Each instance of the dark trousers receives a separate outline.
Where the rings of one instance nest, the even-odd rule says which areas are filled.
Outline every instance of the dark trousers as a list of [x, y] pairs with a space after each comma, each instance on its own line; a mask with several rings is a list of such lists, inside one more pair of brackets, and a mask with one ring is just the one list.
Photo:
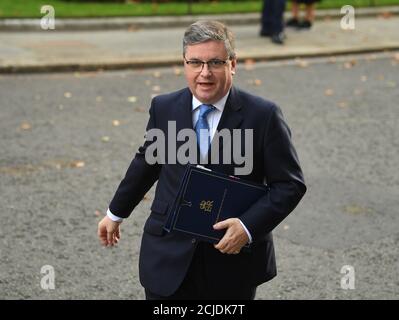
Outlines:
[[283, 15], [285, 8], [285, 0], [263, 0], [263, 6], [261, 22], [261, 33], [273, 35], [273, 34], [277, 34], [283, 31], [284, 27]]
[[150, 300], [222, 300], [226, 299], [233, 300], [253, 300], [255, 297], [256, 287], [238, 285], [233, 281], [236, 279], [231, 279], [231, 282], [227, 285], [221, 285], [215, 278], [210, 276], [204, 267], [205, 265], [209, 250], [216, 250], [206, 243], [199, 243], [194, 254], [193, 258], [187, 273], [182, 283], [178, 289], [173, 295], [166, 297], [160, 296], [145, 289], [146, 299]]

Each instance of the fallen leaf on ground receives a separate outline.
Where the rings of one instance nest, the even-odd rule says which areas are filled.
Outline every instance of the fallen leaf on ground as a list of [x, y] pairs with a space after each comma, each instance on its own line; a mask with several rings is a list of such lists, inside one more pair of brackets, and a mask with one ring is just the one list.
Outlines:
[[377, 16], [379, 17], [377, 18], [388, 19], [392, 17], [392, 13], [388, 11], [386, 11], [381, 13]]
[[130, 98], [129, 96], [127, 100], [132, 103], [136, 102], [137, 101], [137, 97], [135, 96], [130, 96]]
[[254, 69], [255, 63], [256, 62], [252, 59], [246, 59], [244, 62], [244, 66], [245, 70], [249, 71]]
[[75, 161], [73, 162], [72, 163], [72, 167], [81, 168], [85, 166], [85, 162], [83, 161]]
[[332, 96], [334, 93], [335, 92], [331, 89], [326, 89], [325, 91], [325, 95], [328, 96]]
[[332, 63], [336, 63], [337, 60], [335, 56], [333, 56], [329, 58], [329, 62]]
[[127, 30], [129, 32], [135, 32], [139, 30], [140, 30], [140, 28], [134, 25], [130, 25]]
[[299, 58], [297, 58], [296, 60], [295, 58], [296, 64], [296, 65], [302, 68], [305, 68], [309, 66], [309, 62]]
[[354, 215], [370, 213], [373, 211], [369, 208], [363, 207], [356, 204], [352, 204], [354, 205], [348, 205], [344, 207], [344, 212], [350, 214]]
[[103, 136], [101, 140], [104, 142], [109, 142], [110, 140], [109, 136]]
[[305, 68], [309, 66], [309, 62], [302, 60], [299, 64], [300, 67]]
[[118, 120], [113, 120], [112, 122], [113, 126], [119, 126], [120, 125], [120, 121]]
[[146, 112], [145, 108], [143, 107], [137, 107], [133, 109], [135, 110], [133, 111], [142, 113]]
[[65, 98], [71, 98], [72, 96], [73, 95], [69, 92], [65, 92], [64, 95]]
[[344, 63], [344, 68], [349, 69], [356, 65], [357, 61], [355, 60], [350, 60], [352, 61], [348, 61]]
[[31, 128], [31, 124], [30, 124], [27, 122], [23, 122], [22, 124], [21, 122], [20, 128], [23, 130], [30, 130]]

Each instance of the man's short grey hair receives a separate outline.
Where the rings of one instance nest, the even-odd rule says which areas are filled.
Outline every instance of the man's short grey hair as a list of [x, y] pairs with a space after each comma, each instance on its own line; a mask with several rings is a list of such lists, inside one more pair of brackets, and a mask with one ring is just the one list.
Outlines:
[[228, 58], [232, 59], [236, 58], [234, 40], [234, 36], [232, 32], [222, 23], [217, 21], [197, 21], [189, 26], [185, 32], [183, 40], [183, 57], [186, 53], [187, 46], [201, 43], [213, 40], [219, 41], [223, 41], [228, 54]]

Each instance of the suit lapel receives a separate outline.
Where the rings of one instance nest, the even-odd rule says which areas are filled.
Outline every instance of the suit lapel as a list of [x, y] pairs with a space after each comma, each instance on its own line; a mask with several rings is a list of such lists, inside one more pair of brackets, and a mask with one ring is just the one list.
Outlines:
[[176, 111], [176, 122], [177, 132], [179, 132], [179, 130], [186, 129], [193, 129], [192, 114], [192, 95], [189, 89], [187, 87], [186, 89], [183, 93], [180, 99], [176, 104], [177, 107], [175, 113]]
[[[176, 103], [175, 113], [176, 115], [175, 120], [176, 118], [176, 133], [178, 134], [181, 130], [186, 129], [194, 130], [192, 114], [192, 94], [188, 87], [186, 88], [180, 98]], [[185, 145], [186, 141], [176, 141], [176, 145], [177, 151], [184, 143]], [[196, 147], [197, 151], [197, 158], [196, 163], [199, 163], [199, 148], [197, 143]]]
[[[243, 120], [243, 117], [241, 113], [241, 102], [239, 98], [237, 90], [233, 87], [232, 87], [224, 109], [220, 120], [217, 129], [218, 133], [223, 129], [228, 129], [232, 135], [232, 130], [238, 128]], [[223, 143], [219, 143], [219, 149], [223, 149]]]

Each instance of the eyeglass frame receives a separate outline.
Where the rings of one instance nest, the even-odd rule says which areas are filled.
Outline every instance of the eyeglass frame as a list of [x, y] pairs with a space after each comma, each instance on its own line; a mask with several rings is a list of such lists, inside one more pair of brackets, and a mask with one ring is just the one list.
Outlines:
[[215, 69], [214, 67], [210, 67], [209, 63], [212, 62], [216, 61], [218, 62], [222, 62], [224, 63], [220, 66], [222, 67], [226, 66], [228, 61], [229, 61], [233, 60], [229, 57], [225, 60], [216, 59], [212, 59], [207, 61], [203, 61], [198, 59], [188, 60], [183, 56], [184, 62], [185, 60], [186, 65], [190, 66], [190, 62], [199, 62], [202, 64], [201, 69], [200, 69], [197, 71], [192, 70], [199, 73], [202, 72], [203, 69], [205, 64], [206, 64], [209, 70], [218, 70], [217, 68]]

